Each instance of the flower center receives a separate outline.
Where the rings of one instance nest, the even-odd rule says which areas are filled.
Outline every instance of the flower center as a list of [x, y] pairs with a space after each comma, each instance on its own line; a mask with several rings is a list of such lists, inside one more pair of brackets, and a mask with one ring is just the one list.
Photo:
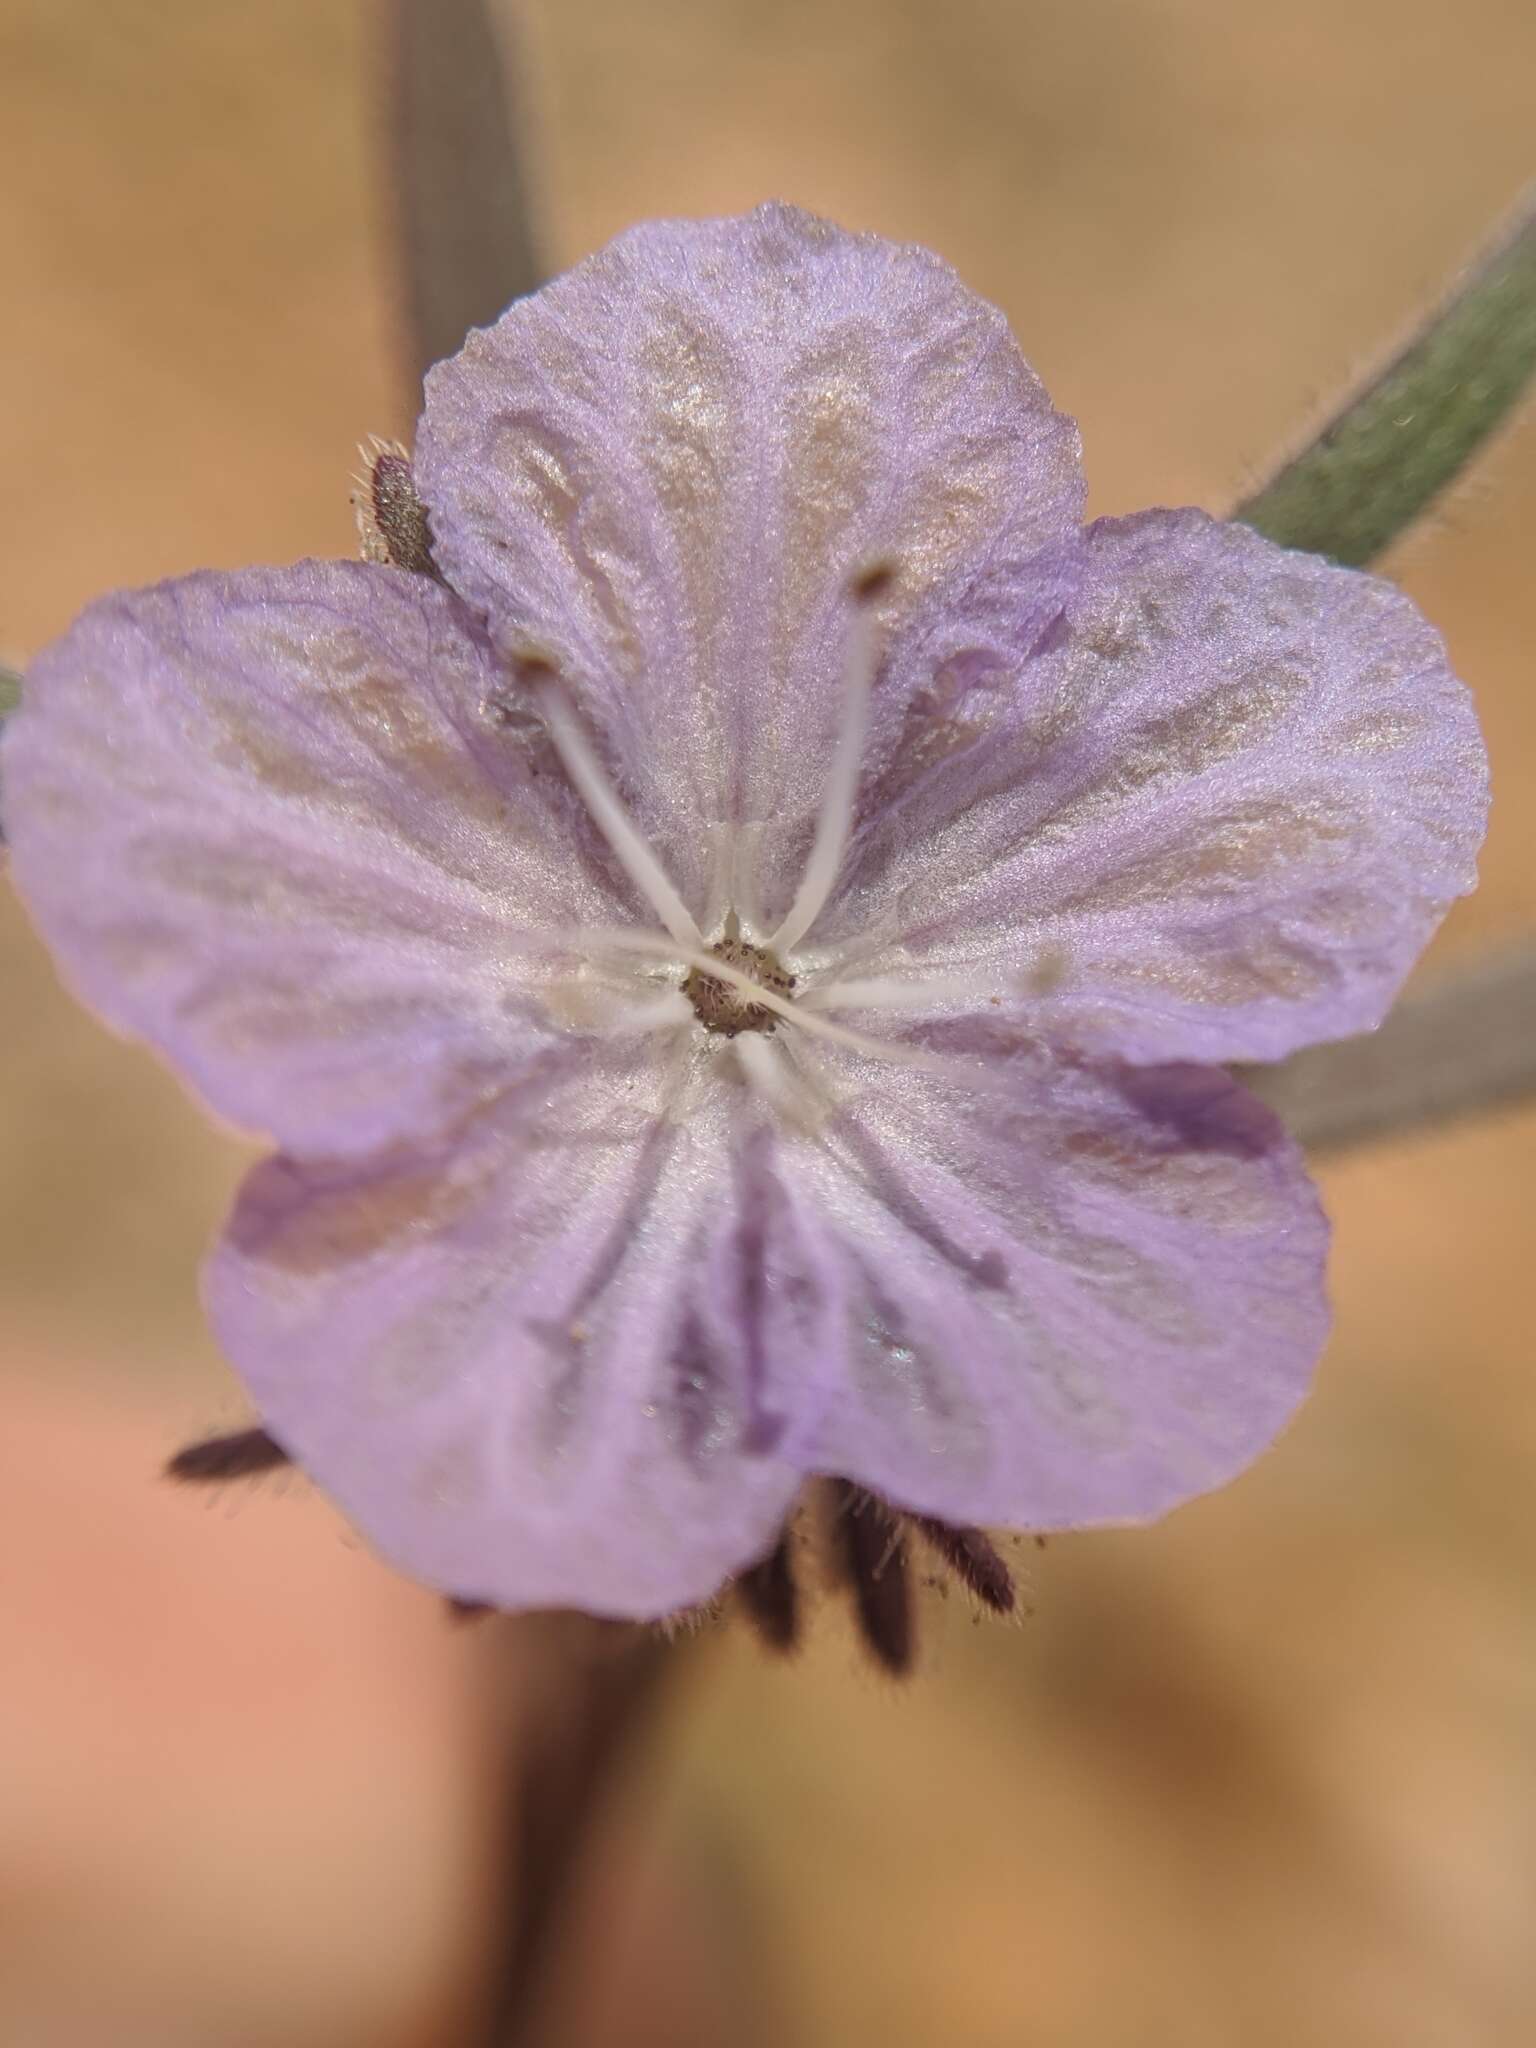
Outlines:
[[[730, 1037], [746, 1031], [769, 1032], [775, 1028], [779, 1015], [764, 1004], [756, 1003], [739, 984], [710, 975], [702, 966], [695, 966], [681, 985], [704, 1029]], [[785, 969], [772, 951], [729, 935], [708, 949], [709, 956], [750, 977], [760, 987], [780, 996], [788, 996], [795, 984], [795, 978]]]

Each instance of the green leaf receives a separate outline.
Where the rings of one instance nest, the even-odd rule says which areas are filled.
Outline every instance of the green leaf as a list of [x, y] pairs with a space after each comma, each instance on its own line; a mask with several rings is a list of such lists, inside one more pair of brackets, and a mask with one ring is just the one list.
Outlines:
[[1317, 437], [1232, 515], [1278, 543], [1358, 566], [1369, 563], [1412, 524], [1510, 414], [1536, 369], [1536, 198], [1530, 198], [1516, 221], [1400, 354], [1341, 409]]

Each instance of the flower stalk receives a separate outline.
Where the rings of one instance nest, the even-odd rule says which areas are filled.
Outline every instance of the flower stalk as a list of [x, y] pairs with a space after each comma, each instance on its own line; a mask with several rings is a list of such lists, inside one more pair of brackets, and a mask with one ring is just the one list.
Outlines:
[[513, 102], [516, 83], [506, 59], [507, 25], [495, 19], [485, 0], [392, 0], [388, 26], [387, 121], [394, 194], [404, 335], [413, 386], [430, 365], [457, 350], [469, 328], [488, 324], [514, 299], [543, 282], [522, 141], [527, 111]]
[[1233, 516], [1280, 544], [1321, 554], [1347, 565], [1367, 566], [1419, 520], [1492, 435], [1509, 421], [1536, 372], [1536, 194], [1531, 194], [1485, 255], [1468, 270], [1443, 305], [1272, 479], [1240, 505]]

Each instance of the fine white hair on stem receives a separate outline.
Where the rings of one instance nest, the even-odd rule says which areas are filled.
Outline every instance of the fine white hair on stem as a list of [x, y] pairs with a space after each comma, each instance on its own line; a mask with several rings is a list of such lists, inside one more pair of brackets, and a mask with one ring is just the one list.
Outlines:
[[794, 946], [807, 934], [824, 907], [835, 885], [847, 844], [867, 730], [869, 701], [877, 664], [876, 601], [889, 584], [893, 572], [884, 565], [868, 569], [855, 580], [850, 591], [854, 607], [844, 655], [840, 727], [807, 864], [789, 911], [768, 944], [779, 953]]
[[544, 662], [530, 659], [524, 666], [555, 749], [580, 797], [627, 875], [673, 939], [683, 946], [696, 947], [702, 944], [701, 932], [662, 865], [628, 815], [612, 787], [581, 724], [567, 692]]

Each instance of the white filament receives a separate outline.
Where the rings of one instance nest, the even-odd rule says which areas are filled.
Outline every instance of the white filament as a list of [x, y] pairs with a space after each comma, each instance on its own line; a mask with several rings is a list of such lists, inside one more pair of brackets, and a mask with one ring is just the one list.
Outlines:
[[862, 1009], [899, 1013], [946, 1007], [958, 1002], [975, 1011], [980, 1005], [998, 1000], [1000, 996], [979, 987], [974, 977], [953, 976], [916, 980], [887, 977], [861, 980], [849, 979], [818, 984], [797, 996], [797, 1007], [817, 1010]]
[[689, 948], [678, 950], [650, 933], [617, 929], [590, 928], [572, 935], [572, 941], [595, 951], [606, 948], [685, 965], [740, 991], [753, 1004], [766, 1008], [811, 1037], [833, 1043], [870, 1058], [915, 1069], [961, 1085], [1011, 1094], [1011, 1084], [1001, 1077], [969, 1062], [903, 1043], [878, 1039], [838, 1024], [752, 979], [748, 974], [714, 954]]
[[554, 681], [536, 684], [534, 694], [559, 757], [588, 810], [624, 870], [671, 936], [682, 946], [693, 948], [702, 945], [702, 935], [663, 867], [622, 806], [592, 748], [564, 689]]
[[733, 1047], [747, 1081], [769, 1106], [791, 1123], [804, 1128], [814, 1128], [817, 1118], [817, 1105], [810, 1092], [799, 1084], [778, 1049], [762, 1033], [744, 1032], [733, 1040]]
[[606, 1037], [641, 1035], [689, 1024], [695, 1020], [694, 1008], [678, 988], [653, 996], [634, 998], [616, 997], [613, 989], [573, 980], [558, 982], [540, 992], [549, 1015], [560, 1024]]
[[843, 667], [841, 724], [807, 865], [788, 913], [768, 943], [771, 949], [781, 953], [795, 946], [808, 932], [826, 904], [836, 882], [848, 840], [867, 730], [869, 701], [877, 663], [876, 623], [870, 596], [860, 592], [849, 632]]

